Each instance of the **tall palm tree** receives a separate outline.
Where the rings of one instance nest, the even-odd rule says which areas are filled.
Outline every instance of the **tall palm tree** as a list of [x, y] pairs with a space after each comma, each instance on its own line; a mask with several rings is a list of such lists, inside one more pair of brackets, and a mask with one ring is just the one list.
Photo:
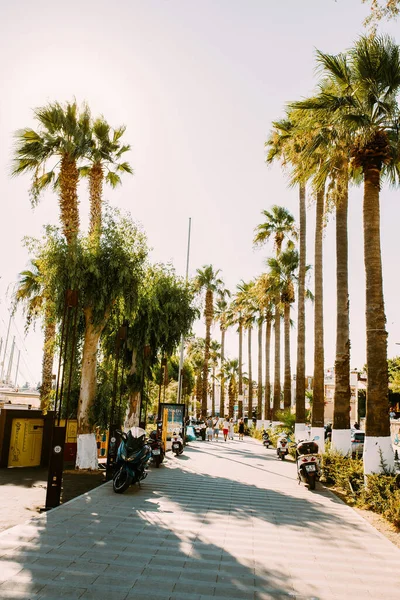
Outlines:
[[224, 416], [225, 396], [225, 391], [224, 372], [222, 368], [225, 358], [225, 336], [228, 325], [228, 310], [229, 306], [226, 298], [231, 296], [229, 290], [222, 289], [217, 298], [215, 309], [215, 315], [217, 320], [219, 321], [221, 334], [220, 353], [221, 368], [220, 373], [220, 403], [219, 412], [220, 416]]
[[264, 419], [268, 419], [271, 417], [270, 412], [271, 382], [270, 377], [270, 356], [271, 338], [272, 324], [274, 317], [274, 301], [275, 295], [272, 289], [272, 283], [269, 276], [265, 273], [256, 279], [255, 290], [255, 294], [258, 305], [266, 323], [265, 344], [265, 367], [264, 400]]
[[265, 318], [263, 309], [259, 307], [257, 319], [258, 333], [258, 357], [257, 380], [257, 419], [260, 420], [262, 419], [263, 396], [263, 381], [262, 377], [263, 373], [263, 327]]
[[126, 128], [123, 126], [113, 130], [102, 116], [94, 121], [91, 128], [91, 144], [86, 157], [89, 161], [89, 165], [81, 167], [79, 171], [82, 176], [88, 176], [89, 180], [90, 217], [89, 230], [89, 234], [95, 238], [100, 236], [102, 220], [102, 195], [104, 181], [114, 188], [121, 183], [121, 179], [120, 174], [125, 173], [133, 174], [133, 171], [129, 163], [123, 160], [123, 155], [130, 150], [130, 145], [126, 145], [122, 144], [121, 140]]
[[239, 363], [238, 359], [231, 359], [225, 361], [223, 367], [225, 379], [228, 383], [228, 387], [229, 407], [228, 414], [229, 418], [233, 418], [234, 414], [234, 408], [237, 396], [238, 388]]
[[[276, 251], [276, 257], [279, 257], [282, 247], [283, 242], [286, 238], [289, 246], [292, 244], [292, 240], [297, 236], [294, 217], [286, 208], [273, 205], [270, 211], [263, 211], [262, 213], [266, 220], [255, 228], [254, 244], [259, 245], [264, 243], [269, 239], [273, 238]], [[275, 412], [280, 409], [281, 390], [280, 367], [281, 369], [280, 354], [280, 332], [281, 310], [279, 292], [276, 292], [275, 299], [275, 316], [274, 320], [275, 328], [275, 351], [274, 374], [274, 389], [273, 420], [275, 417]]]
[[298, 250], [288, 249], [280, 253], [279, 258], [270, 258], [267, 262], [269, 269], [269, 274], [272, 285], [279, 293], [284, 312], [284, 344], [285, 352], [284, 385], [284, 409], [291, 409], [291, 375], [290, 352], [290, 331], [291, 321], [290, 316], [291, 306], [295, 300], [294, 284], [296, 279], [299, 262]]
[[204, 355], [203, 371], [202, 376], [202, 412], [204, 418], [207, 412], [208, 380], [208, 368], [211, 334], [211, 327], [214, 316], [214, 294], [219, 292], [223, 286], [223, 281], [218, 276], [220, 270], [215, 271], [212, 265], [206, 265], [201, 269], [197, 269], [197, 274], [194, 281], [196, 291], [205, 291], [205, 308], [204, 312], [206, 328]]
[[[295, 435], [297, 439], [302, 439], [305, 426], [305, 340], [305, 285], [306, 263], [306, 219], [305, 188], [307, 177], [298, 172], [296, 179], [299, 189], [299, 257], [297, 334], [296, 388], [295, 397], [296, 412]], [[273, 123], [273, 130], [265, 145], [268, 147], [267, 162], [271, 163], [275, 160], [279, 160], [284, 168], [289, 168], [291, 173], [302, 164], [300, 153], [304, 146], [306, 138], [304, 132], [298, 125], [302, 118], [301, 111], [293, 109], [287, 112], [285, 119]], [[292, 184], [295, 181], [292, 176]]]
[[216, 340], [212, 340], [210, 344], [210, 357], [212, 373], [212, 383], [211, 390], [212, 408], [211, 413], [213, 417], [216, 411], [215, 410], [215, 390], [216, 374], [216, 370], [218, 366], [218, 363], [221, 357], [221, 345]]
[[75, 240], [79, 230], [79, 218], [77, 186], [79, 177], [78, 163], [87, 153], [91, 144], [91, 137], [90, 132], [91, 122], [89, 109], [84, 104], [79, 112], [76, 102], [63, 104], [55, 102], [35, 110], [34, 114], [39, 127], [36, 131], [28, 128], [16, 132], [16, 145], [13, 163], [13, 176], [29, 172], [33, 173], [31, 192], [33, 206], [38, 202], [41, 191], [52, 183], [56, 186], [59, 195], [60, 217], [63, 232], [69, 245]]
[[238, 416], [240, 419], [243, 415], [243, 336], [244, 322], [245, 300], [245, 290], [243, 287], [244, 282], [237, 285], [237, 291], [229, 307], [227, 318], [228, 325], [230, 326], [237, 325], [238, 341], [239, 346], [238, 351], [239, 358], [238, 359], [238, 393], [239, 397], [238, 406]]
[[387, 407], [388, 386], [387, 363], [387, 337], [384, 305], [380, 238], [380, 187], [385, 171], [394, 183], [398, 181], [399, 117], [397, 95], [400, 88], [400, 52], [398, 46], [390, 37], [361, 37], [347, 53], [334, 56], [318, 52], [318, 60], [326, 79], [331, 82], [335, 91], [329, 94], [322, 93], [304, 103], [304, 107], [319, 111], [330, 118], [332, 126], [346, 127], [352, 136], [351, 154], [354, 167], [362, 173], [364, 184], [363, 213], [364, 241], [364, 258], [366, 278], [366, 317], [368, 381], [367, 388], [366, 440], [364, 448], [364, 469], [366, 474], [381, 471], [382, 456], [389, 467], [393, 466], [394, 458], [390, 435], [390, 425]]
[[19, 280], [14, 298], [15, 304], [21, 304], [25, 305], [26, 323], [28, 329], [34, 319], [39, 317], [43, 318], [44, 337], [42, 367], [42, 380], [40, 388], [40, 408], [45, 414], [49, 408], [51, 403], [52, 375], [54, 356], [56, 332], [56, 324], [55, 307], [51, 297], [47, 294], [40, 268], [40, 262], [33, 260], [31, 263], [31, 269], [27, 269], [20, 273]]

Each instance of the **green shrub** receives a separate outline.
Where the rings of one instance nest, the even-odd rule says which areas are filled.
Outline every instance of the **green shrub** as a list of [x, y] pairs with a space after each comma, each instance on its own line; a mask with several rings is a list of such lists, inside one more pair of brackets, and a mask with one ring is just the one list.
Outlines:
[[321, 468], [322, 472], [321, 481], [331, 484], [336, 486], [346, 493], [353, 495], [357, 493], [363, 485], [364, 480], [363, 467], [363, 461], [358, 459], [353, 459], [347, 456], [344, 456], [338, 452], [331, 451], [322, 454]]
[[383, 475], [381, 474], [372, 474], [367, 477], [367, 484], [361, 491], [358, 501], [359, 506], [373, 511], [382, 515], [397, 526], [400, 527], [400, 483], [398, 475], [390, 474]]

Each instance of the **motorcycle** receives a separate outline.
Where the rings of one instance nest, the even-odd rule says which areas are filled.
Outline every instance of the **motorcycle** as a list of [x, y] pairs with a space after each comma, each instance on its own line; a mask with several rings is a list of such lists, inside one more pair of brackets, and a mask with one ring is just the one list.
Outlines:
[[137, 427], [133, 427], [127, 432], [116, 430], [122, 439], [118, 449], [115, 472], [113, 478], [113, 489], [115, 493], [122, 493], [126, 491], [132, 483], [139, 483], [147, 477], [146, 467], [151, 458], [152, 454], [150, 446], [146, 442], [146, 433], [144, 429]]
[[152, 461], [155, 465], [157, 469], [163, 461], [165, 456], [164, 446], [158, 432], [155, 430], [150, 433], [148, 443], [151, 449], [151, 453]]
[[284, 460], [285, 460], [286, 455], [288, 455], [289, 451], [289, 441], [286, 435], [282, 435], [278, 438], [277, 443], [277, 455], [279, 459]]
[[183, 448], [184, 448], [183, 444], [183, 440], [179, 433], [180, 432], [174, 432], [171, 440], [172, 446], [172, 450], [175, 454], [177, 456], [181, 455], [183, 452]]
[[307, 484], [310, 490], [314, 490], [316, 485], [316, 480], [320, 477], [319, 447], [316, 441], [320, 438], [317, 436], [312, 440], [298, 441], [296, 448], [296, 460], [298, 479], [299, 483], [302, 481]]
[[263, 446], [267, 448], [268, 449], [271, 443], [269, 436], [269, 434], [264, 430], [262, 434], [262, 440]]

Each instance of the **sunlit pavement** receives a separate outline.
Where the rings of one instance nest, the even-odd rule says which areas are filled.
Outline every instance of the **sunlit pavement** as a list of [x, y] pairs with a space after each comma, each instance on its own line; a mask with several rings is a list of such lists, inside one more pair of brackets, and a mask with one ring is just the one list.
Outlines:
[[291, 598], [312, 599], [398, 599], [400, 587], [400, 551], [376, 531], [356, 513], [320, 486], [314, 493], [297, 484], [294, 463], [277, 461], [273, 450], [265, 450], [258, 442], [221, 441], [217, 442], [196, 442], [191, 444], [179, 458], [168, 455], [168, 461], [158, 469], [152, 468], [141, 489], [135, 486], [122, 495], [115, 495], [109, 483], [28, 523], [5, 531], [0, 536], [0, 598], [34, 599], [39, 598], [71, 598], [115, 600], [135, 599], [140, 600], [208, 600], [222, 598], [261, 600]]

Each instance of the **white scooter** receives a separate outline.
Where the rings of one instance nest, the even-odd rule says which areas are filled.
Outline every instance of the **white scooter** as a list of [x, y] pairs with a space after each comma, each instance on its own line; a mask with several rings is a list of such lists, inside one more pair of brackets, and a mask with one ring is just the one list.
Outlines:
[[172, 450], [176, 456], [182, 455], [184, 446], [183, 444], [183, 440], [179, 432], [175, 431], [174, 430], [171, 441], [172, 443]]
[[289, 440], [287, 435], [286, 434], [282, 434], [277, 440], [277, 455], [279, 459], [284, 460], [285, 460], [286, 455], [288, 455], [289, 451]]
[[316, 482], [320, 475], [320, 462], [319, 447], [316, 442], [319, 438], [319, 436], [315, 436], [313, 440], [305, 440], [297, 442], [296, 451], [296, 460], [298, 479], [299, 483], [302, 481], [307, 484], [310, 490], [315, 490]]

